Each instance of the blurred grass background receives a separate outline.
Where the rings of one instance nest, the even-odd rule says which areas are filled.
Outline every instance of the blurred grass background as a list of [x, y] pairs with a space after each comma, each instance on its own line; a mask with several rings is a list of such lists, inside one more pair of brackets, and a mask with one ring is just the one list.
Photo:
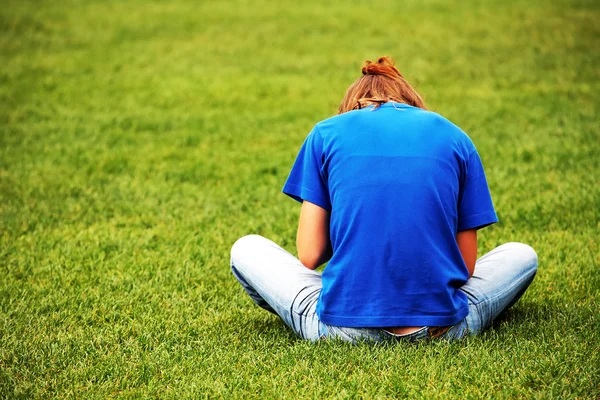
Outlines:
[[[599, 102], [600, 92], [600, 4], [596, 1], [477, 1], [279, 2], [262, 0], [221, 2], [165, 1], [4, 1], [0, 13], [0, 274], [0, 398], [138, 398], [151, 397], [348, 398], [401, 397], [598, 398], [600, 394], [600, 273]], [[299, 147], [314, 123], [333, 114], [348, 85], [359, 76], [362, 61], [390, 54], [432, 109], [452, 120], [470, 135], [481, 154], [501, 223], [481, 232], [481, 253], [507, 241], [524, 241], [539, 251], [539, 276], [523, 299], [496, 327], [480, 337], [451, 344], [357, 346], [328, 342], [313, 344], [300, 342], [274, 317], [255, 307], [229, 274], [229, 248], [238, 237], [250, 233], [264, 234], [293, 252], [299, 206], [279, 193]]]

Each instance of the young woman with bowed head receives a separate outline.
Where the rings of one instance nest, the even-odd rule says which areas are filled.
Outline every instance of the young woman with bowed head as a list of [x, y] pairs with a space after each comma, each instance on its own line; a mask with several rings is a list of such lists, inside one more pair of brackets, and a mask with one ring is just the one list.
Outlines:
[[[302, 203], [297, 234], [298, 259], [267, 238], [251, 235], [238, 239], [231, 251], [231, 269], [255, 304], [278, 315], [300, 338], [313, 341], [326, 338], [337, 338], [352, 342], [444, 338], [451, 340], [477, 334], [489, 326], [504, 311], [518, 300], [533, 280], [537, 269], [537, 255], [531, 247], [520, 243], [506, 243], [477, 259], [477, 231], [498, 221], [493, 205], [480, 157], [471, 139], [456, 126], [443, 117], [427, 110], [421, 98], [387, 56], [374, 62], [366, 61], [360, 78], [349, 87], [336, 115], [317, 124], [304, 141], [283, 189], [284, 193]], [[314, 269], [329, 261], [322, 274]]]

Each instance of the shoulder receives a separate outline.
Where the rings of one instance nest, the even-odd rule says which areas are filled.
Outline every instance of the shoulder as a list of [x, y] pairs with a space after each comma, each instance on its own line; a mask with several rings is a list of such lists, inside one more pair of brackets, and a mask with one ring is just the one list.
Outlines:
[[454, 137], [458, 140], [465, 140], [470, 141], [469, 137], [460, 127], [450, 120], [444, 116], [436, 112], [432, 111], [424, 111], [431, 122], [435, 124], [437, 128]]
[[430, 122], [430, 130], [432, 134], [432, 138], [436, 138], [439, 140], [443, 140], [461, 149], [464, 153], [469, 154], [475, 151], [475, 146], [470, 136], [454, 123], [442, 115], [432, 111], [424, 111], [427, 115], [427, 117]]
[[327, 118], [315, 124], [309, 135], [309, 141], [313, 142], [317, 142], [324, 147], [329, 147], [334, 143], [350, 141], [357, 136], [361, 129], [365, 126], [364, 122], [360, 123], [361, 119], [360, 115], [364, 114], [363, 110], [355, 110]]
[[360, 116], [365, 114], [365, 110], [354, 110], [342, 114], [338, 114], [325, 119], [321, 121], [316, 124], [314, 130], [319, 132], [321, 134], [325, 134], [336, 129], [343, 127], [353, 126], [353, 121], [356, 121], [362, 117]]

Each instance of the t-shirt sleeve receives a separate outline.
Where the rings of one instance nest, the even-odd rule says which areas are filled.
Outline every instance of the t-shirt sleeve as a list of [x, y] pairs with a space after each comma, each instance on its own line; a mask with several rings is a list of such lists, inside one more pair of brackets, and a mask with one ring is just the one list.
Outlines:
[[459, 199], [458, 212], [458, 231], [462, 231], [472, 229], [479, 229], [491, 224], [498, 222], [498, 220], [492, 201], [489, 189], [480, 157], [477, 151], [473, 151], [467, 160], [466, 169], [466, 175], [462, 185]]
[[321, 207], [326, 210], [331, 211], [331, 205], [327, 186], [323, 171], [323, 141], [316, 127], [315, 127], [307, 137], [297, 156], [297, 157], [282, 191], [289, 196], [300, 202], [305, 200]]

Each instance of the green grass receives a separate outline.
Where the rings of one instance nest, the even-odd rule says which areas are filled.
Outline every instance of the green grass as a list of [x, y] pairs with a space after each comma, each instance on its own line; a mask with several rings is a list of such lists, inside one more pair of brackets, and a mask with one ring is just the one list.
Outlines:
[[[200, 397], [289, 398], [449, 398], [600, 398], [600, 137], [598, 116], [600, 101], [600, 4], [595, 1], [411, 1], [303, 2], [87, 1], [6, 0], [0, 8], [0, 384], [0, 398], [196, 398]], [[272, 316], [254, 306], [229, 273], [229, 248], [243, 234], [260, 233], [293, 252], [299, 206], [279, 192], [300, 145], [314, 123], [333, 114], [347, 86], [358, 76], [361, 61], [391, 54], [431, 107], [468, 131], [481, 153], [501, 222], [481, 233], [481, 253], [509, 240], [530, 243], [539, 253], [539, 275], [520, 303], [488, 333], [457, 343], [443, 343], [354, 346], [336, 342], [303, 343]]]

